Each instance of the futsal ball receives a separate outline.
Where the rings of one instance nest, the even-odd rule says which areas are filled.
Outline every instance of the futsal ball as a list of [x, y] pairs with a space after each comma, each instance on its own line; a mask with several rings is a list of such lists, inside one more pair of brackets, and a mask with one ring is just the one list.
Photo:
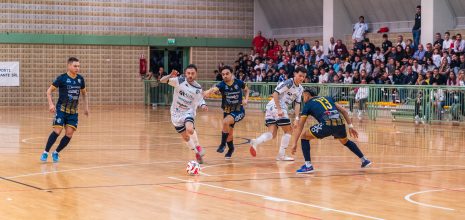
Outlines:
[[186, 167], [187, 174], [192, 175], [199, 175], [200, 169], [200, 164], [198, 162], [194, 161], [189, 161], [187, 164], [187, 169]]

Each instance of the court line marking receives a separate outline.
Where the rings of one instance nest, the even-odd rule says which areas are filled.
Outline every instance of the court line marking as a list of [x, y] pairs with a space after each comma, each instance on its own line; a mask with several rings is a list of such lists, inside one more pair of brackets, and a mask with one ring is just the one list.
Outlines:
[[[418, 202], [411, 199], [412, 196], [420, 194], [433, 192], [444, 191], [448, 191], [448, 189], [437, 189], [433, 190], [428, 190], [420, 191], [408, 194], [409, 195], [404, 196], [404, 199], [407, 200], [407, 201], [417, 205], [422, 206], [434, 208], [441, 209], [449, 211], [454, 211], [455, 209], [450, 208], [446, 207], [438, 206], [425, 203]], [[461, 190], [465, 189], [465, 188], [460, 188], [456, 189], [453, 190]]]
[[[348, 215], [356, 216], [365, 218], [369, 219], [384, 220], [381, 218], [375, 217], [361, 214], [353, 212], [335, 209], [327, 207], [320, 206], [318, 205], [291, 200], [266, 195], [239, 190], [231, 188], [224, 187], [203, 183], [199, 182], [195, 182], [188, 180], [181, 179], [174, 177], [169, 177], [167, 178], [187, 183], [189, 183], [201, 185], [213, 188], [221, 189], [229, 192], [233, 192], [259, 197], [271, 201], [275, 202], [279, 200], [281, 202], [285, 202], [293, 204], [301, 205], [305, 206], [319, 209], [322, 211], [331, 211]], [[271, 197], [274, 200], [270, 200]]]
[[[145, 165], [158, 164], [179, 163], [186, 163], [186, 161], [184, 160], [175, 160], [171, 161], [160, 161], [141, 163], [137, 163], [121, 164], [117, 164], [98, 166], [90, 167], [78, 168], [63, 170], [52, 171], [40, 172], [25, 174], [7, 177], [3, 177], [5, 178], [12, 179], [16, 179], [16, 178], [33, 176], [40, 175], [55, 173], [73, 172], [74, 171], [88, 170], [106, 168], [117, 167], [136, 166]], [[225, 159], [218, 159], [216, 160], [208, 160], [211, 161], [222, 161]]]

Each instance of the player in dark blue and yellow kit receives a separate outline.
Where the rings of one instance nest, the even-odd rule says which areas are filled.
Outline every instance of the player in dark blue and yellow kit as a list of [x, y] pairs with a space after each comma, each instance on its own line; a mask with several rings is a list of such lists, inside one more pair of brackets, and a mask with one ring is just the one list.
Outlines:
[[[214, 92], [220, 92], [222, 96], [222, 103], [221, 107], [224, 111], [223, 118], [223, 126], [222, 130], [221, 143], [218, 148], [216, 152], [223, 153], [227, 143], [228, 147], [228, 151], [225, 155], [225, 159], [230, 159], [234, 151], [233, 136], [233, 132], [235, 123], [241, 121], [245, 117], [245, 113], [244, 106], [247, 105], [248, 100], [249, 96], [249, 91], [247, 85], [242, 81], [238, 79], [235, 79], [232, 73], [233, 72], [232, 68], [228, 66], [224, 66], [221, 70], [223, 81], [219, 83], [214, 87], [204, 92], [204, 97]], [[245, 97], [243, 100], [243, 95]]]
[[[87, 117], [89, 113], [88, 106], [87, 92], [86, 90], [84, 78], [78, 74], [80, 67], [79, 60], [73, 56], [68, 59], [67, 72], [57, 77], [47, 91], [47, 97], [49, 105], [49, 111], [56, 114], [53, 123], [54, 128], [48, 139], [45, 149], [41, 157], [41, 161], [46, 161], [50, 150], [52, 146], [56, 141], [64, 127], [65, 129], [65, 135], [61, 140], [57, 148], [52, 154], [52, 158], [55, 163], [59, 161], [59, 154], [68, 144], [78, 126], [78, 110], [79, 98], [82, 93], [84, 100], [84, 113]], [[59, 97], [56, 106], [53, 104], [52, 97], [52, 93], [54, 90], [58, 89]]]
[[[292, 152], [295, 153], [297, 145], [298, 139], [300, 136], [303, 155], [305, 159], [305, 164], [296, 173], [310, 173], [314, 171], [311, 161], [310, 152], [310, 139], [320, 139], [331, 136], [338, 140], [360, 158], [362, 163], [360, 167], [364, 168], [368, 167], [372, 164], [363, 154], [356, 144], [347, 138], [347, 133], [345, 123], [345, 121], [349, 123], [349, 132], [351, 136], [357, 138], [359, 133], [354, 129], [347, 111], [341, 106], [336, 103], [332, 97], [318, 97], [315, 89], [311, 88], [304, 89], [303, 95], [305, 104], [303, 108], [298, 128], [294, 132], [294, 143], [292, 148]], [[319, 122], [303, 132], [302, 132], [308, 116], [312, 116]]]

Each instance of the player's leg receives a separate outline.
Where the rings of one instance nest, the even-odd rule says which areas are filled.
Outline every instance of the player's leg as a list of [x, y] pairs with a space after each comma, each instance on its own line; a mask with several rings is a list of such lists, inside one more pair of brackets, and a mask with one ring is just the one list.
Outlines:
[[233, 152], [234, 154], [235, 149], [233, 141], [234, 135], [234, 127], [231, 127], [229, 131], [229, 134], [227, 138], [227, 142], [228, 150], [226, 154], [225, 155], [225, 159], [227, 160], [231, 159]]
[[203, 149], [198, 145], [198, 141], [195, 130], [194, 126], [194, 122], [192, 118], [186, 118], [185, 125], [186, 130], [185, 130], [183, 139], [187, 142], [188, 147], [194, 151], [196, 156], [197, 161], [201, 164], [203, 163], [203, 158], [202, 158], [205, 153]]
[[310, 140], [315, 139], [317, 138], [311, 129], [315, 127], [316, 126], [321, 126], [321, 124], [318, 124], [313, 126], [309, 129], [305, 131], [301, 136], [301, 146], [303, 155], [305, 160], [305, 164], [301, 166], [302, 167], [295, 172], [299, 173], [310, 173], [314, 172], [314, 169], [311, 162], [311, 161]]
[[292, 133], [292, 128], [290, 124], [290, 120], [288, 119], [286, 120], [278, 120], [278, 127], [279, 125], [282, 129], [284, 133], [281, 138], [280, 146], [278, 155], [276, 159], [276, 160], [285, 161], [294, 161], [294, 158], [291, 157], [286, 155], [285, 153], [291, 139]]
[[371, 165], [371, 161], [367, 159], [357, 145], [357, 144], [347, 138], [347, 133], [345, 127], [345, 125], [338, 125], [340, 126], [335, 126], [335, 130], [333, 136], [337, 139], [352, 152], [359, 157], [362, 163], [361, 166], [362, 168], [366, 168], [370, 166]]
[[225, 149], [227, 140], [231, 126], [232, 125], [235, 123], [233, 116], [230, 114], [225, 114], [225, 116], [223, 120], [223, 125], [222, 129], [221, 142], [217, 150], [218, 153], [223, 153]]
[[51, 149], [51, 148], [56, 141], [59, 136], [60, 135], [64, 125], [65, 121], [65, 114], [62, 112], [58, 110], [57, 111], [55, 115], [55, 118], [53, 122], [53, 130], [51, 134], [50, 134], [45, 147], [44, 151], [41, 156], [40, 160], [44, 162], [47, 161], [48, 156]]
[[268, 131], [264, 133], [263, 133], [258, 137], [256, 139], [252, 139], [251, 142], [250, 152], [253, 157], [255, 157], [258, 146], [259, 145], [272, 139], [276, 137], [277, 132], [278, 128], [276, 124], [276, 121], [272, 120], [267, 120], [266, 123], [267, 128], [268, 126]]
[[59, 154], [69, 143], [75, 131], [76, 127], [72, 125], [67, 124], [65, 127], [65, 135], [61, 140], [57, 148], [53, 153], [52, 156], [53, 162], [59, 162]]
[[267, 128], [268, 126], [268, 131], [262, 134], [258, 137], [256, 139], [252, 139], [250, 142], [251, 146], [249, 150], [251, 155], [254, 157], [256, 156], [257, 149], [259, 145], [272, 139], [276, 137], [277, 132], [277, 128], [278, 128], [276, 123], [277, 117], [277, 111], [274, 107], [274, 105], [267, 105], [266, 107], [265, 120], [265, 124]]

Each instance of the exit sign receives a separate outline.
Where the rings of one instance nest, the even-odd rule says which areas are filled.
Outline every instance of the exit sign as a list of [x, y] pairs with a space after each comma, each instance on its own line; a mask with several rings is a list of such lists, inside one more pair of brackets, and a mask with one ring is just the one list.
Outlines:
[[168, 45], [174, 45], [176, 42], [175, 38], [168, 38], [167, 41]]

